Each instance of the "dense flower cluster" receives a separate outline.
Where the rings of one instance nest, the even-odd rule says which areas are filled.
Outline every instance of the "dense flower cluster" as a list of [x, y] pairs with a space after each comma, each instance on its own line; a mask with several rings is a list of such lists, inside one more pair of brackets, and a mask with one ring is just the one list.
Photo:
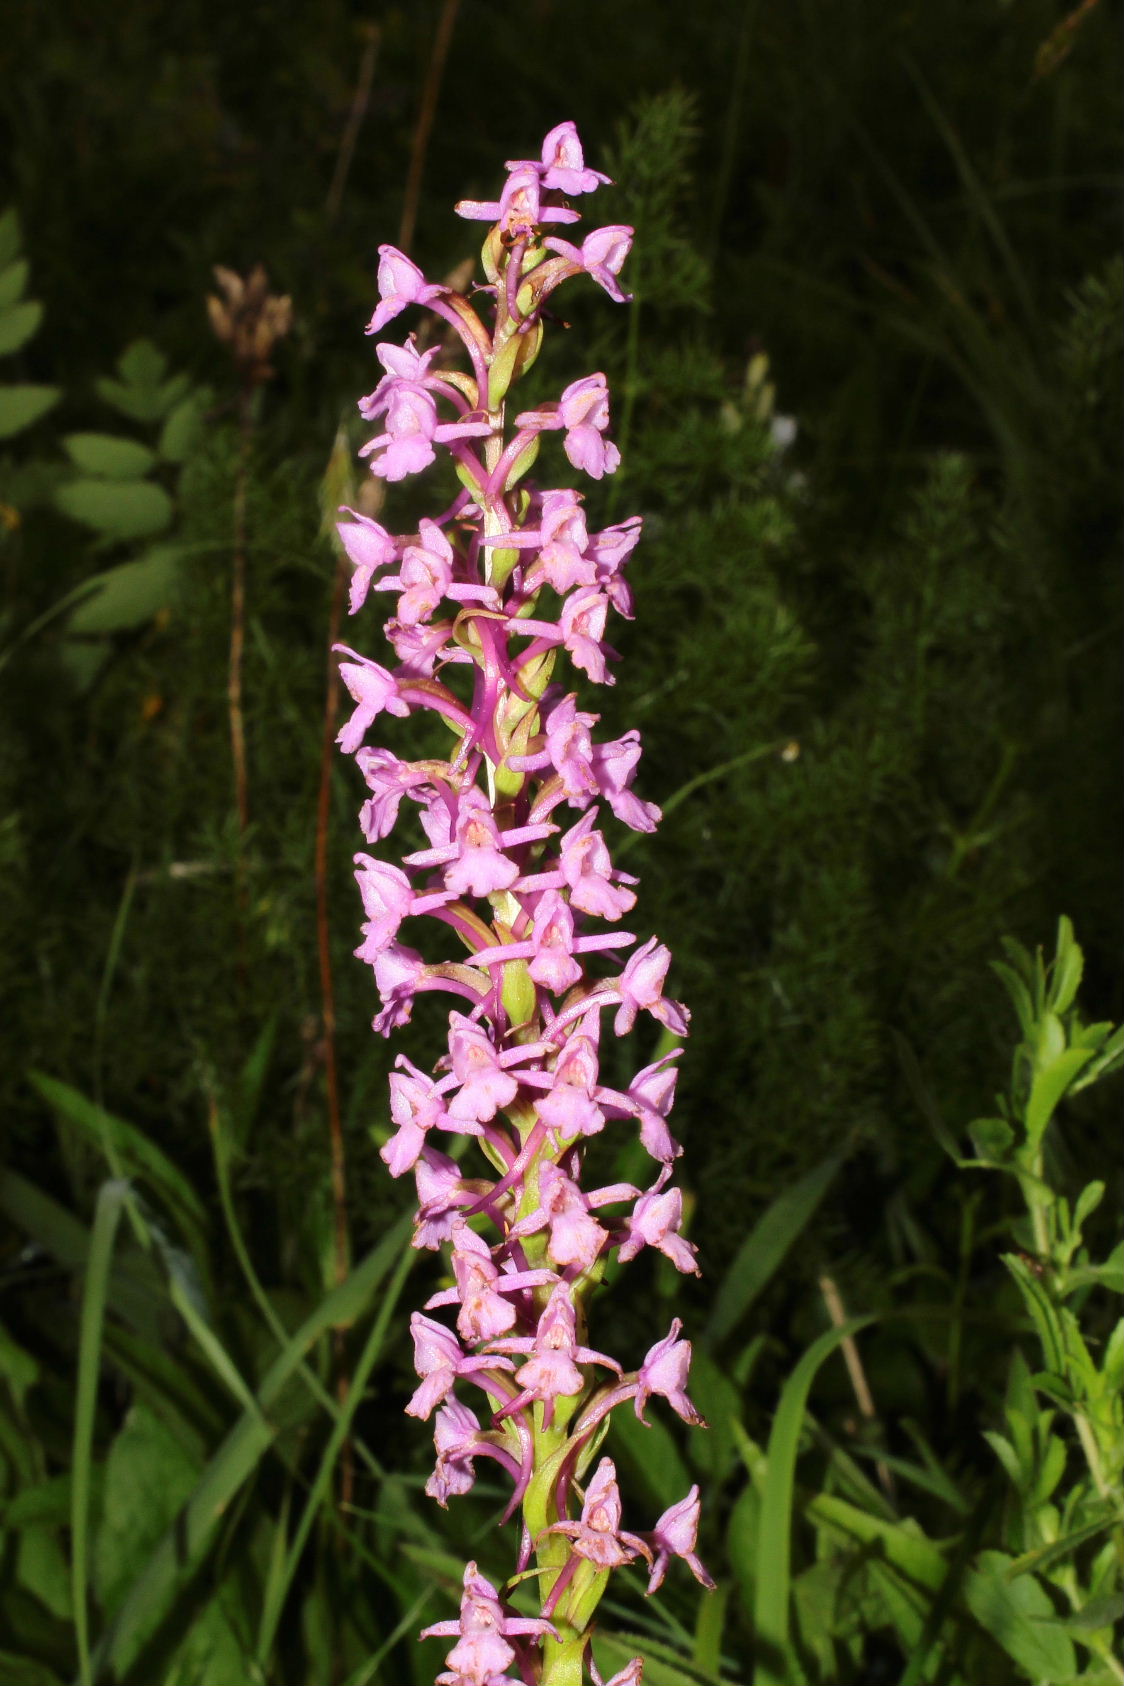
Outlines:
[[[461, 201], [459, 215], [492, 223], [483, 249], [490, 329], [467, 297], [428, 281], [404, 253], [382, 246], [373, 334], [412, 304], [425, 305], [457, 332], [471, 370], [452, 369], [441, 346], [378, 344], [384, 376], [359, 409], [380, 430], [362, 449], [374, 474], [393, 482], [428, 467], [440, 445], [452, 455], [461, 489], [444, 513], [402, 538], [353, 509], [338, 528], [353, 567], [350, 608], [359, 612], [371, 592], [391, 593], [390, 667], [342, 646], [341, 674], [355, 706], [338, 739], [369, 787], [360, 822], [371, 846], [391, 833], [404, 800], [415, 805], [427, 844], [396, 864], [363, 852], [355, 858], [365, 918], [360, 957], [372, 966], [382, 1004], [373, 1024], [384, 1036], [407, 1021], [419, 991], [452, 992], [447, 1050], [430, 1075], [400, 1055], [390, 1082], [394, 1133], [382, 1151], [392, 1176], [415, 1175], [418, 1200], [415, 1246], [450, 1249], [453, 1284], [411, 1320], [419, 1384], [406, 1411], [435, 1421], [436, 1465], [426, 1489], [441, 1505], [472, 1488], [477, 1458], [496, 1460], [514, 1483], [508, 1515], [523, 1511], [517, 1574], [534, 1566], [542, 1614], [520, 1619], [470, 1562], [459, 1617], [425, 1631], [455, 1639], [440, 1686], [573, 1681], [589, 1666], [590, 1620], [612, 1569], [642, 1559], [653, 1592], [676, 1555], [710, 1586], [695, 1549], [699, 1507], [696, 1487], [644, 1533], [624, 1530], [614, 1463], [603, 1456], [588, 1475], [608, 1412], [630, 1401], [640, 1420], [656, 1394], [689, 1423], [701, 1421], [686, 1391], [691, 1350], [677, 1319], [633, 1372], [586, 1344], [586, 1303], [612, 1252], [623, 1261], [654, 1247], [684, 1273], [697, 1270], [671, 1171], [680, 1150], [667, 1125], [676, 1085], [675, 1052], [643, 1068], [621, 1089], [601, 1081], [599, 1050], [607, 1014], [618, 1037], [645, 1011], [678, 1036], [687, 1033], [688, 1011], [664, 994], [668, 949], [620, 928], [636, 901], [634, 878], [614, 867], [600, 824], [601, 804], [633, 830], [652, 831], [660, 812], [631, 789], [640, 753], [638, 734], [597, 742], [597, 720], [554, 675], [560, 654], [595, 683], [612, 684], [609, 615], [633, 616], [624, 570], [641, 531], [638, 516], [591, 534], [579, 491], [524, 486], [544, 433], [559, 431], [571, 467], [597, 480], [617, 469], [605, 376], [592, 372], [540, 407], [505, 418], [507, 391], [539, 353], [544, 303], [563, 280], [585, 272], [616, 301], [633, 230], [603, 226], [577, 246], [542, 230], [579, 220], [569, 201], [608, 179], [586, 167], [575, 126], [563, 122], [546, 137], [540, 160], [513, 160], [498, 202]], [[653, 1164], [651, 1186], [581, 1186], [586, 1138], [631, 1119]], [[364, 740], [379, 714], [403, 715], [434, 710], [454, 735], [449, 758], [407, 761]], [[460, 943], [460, 958], [431, 962], [401, 937], [404, 921], [440, 920]], [[442, 1136], [473, 1136], [493, 1176], [470, 1176], [437, 1144]], [[614, 974], [587, 973], [587, 956], [633, 950]], [[485, 1396], [480, 1415], [457, 1397], [458, 1380]], [[616, 1677], [615, 1686], [635, 1686], [639, 1660]], [[454, 1311], [454, 1328], [428, 1313]]]

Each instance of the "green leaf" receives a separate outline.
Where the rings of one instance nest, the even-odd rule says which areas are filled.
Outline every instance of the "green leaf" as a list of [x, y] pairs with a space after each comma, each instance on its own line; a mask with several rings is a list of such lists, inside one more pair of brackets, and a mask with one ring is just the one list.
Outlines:
[[1048, 1065], [1037, 1070], [1032, 1083], [1031, 1091], [1026, 1107], [1025, 1118], [1028, 1140], [1033, 1148], [1037, 1148], [1055, 1109], [1075, 1078], [1094, 1056], [1091, 1049], [1069, 1048], [1053, 1056]]
[[1082, 1546], [1115, 1528], [1115, 1517], [1110, 1513], [1097, 1520], [1084, 1525], [1063, 1538], [1026, 1552], [1016, 1559], [1007, 1561], [1006, 1574], [1009, 1579], [1031, 1571], [1044, 1572], [1057, 1563], [1063, 1561]]
[[127, 1185], [118, 1179], [104, 1183], [99, 1191], [89, 1249], [81, 1313], [72, 1464], [71, 1541], [74, 1624], [82, 1686], [90, 1686], [94, 1678], [89, 1646], [88, 1607], [89, 1536], [93, 1437], [105, 1307], [115, 1234], [127, 1194]]
[[11, 437], [34, 424], [57, 402], [61, 395], [61, 389], [53, 386], [26, 384], [20, 385], [0, 385], [0, 439]]
[[148, 473], [157, 461], [156, 455], [149, 447], [130, 439], [106, 434], [85, 432], [64, 436], [63, 443], [72, 460], [84, 473], [119, 480], [139, 479]]
[[119, 373], [129, 384], [152, 387], [158, 385], [167, 370], [167, 359], [152, 341], [142, 337], [128, 346], [120, 356], [117, 365]]
[[118, 565], [95, 577], [91, 583], [95, 588], [77, 606], [68, 619], [68, 631], [76, 635], [85, 636], [130, 630], [147, 622], [174, 602], [179, 573], [180, 550], [175, 545], [156, 546], [139, 558]]
[[104, 1471], [102, 1512], [93, 1547], [93, 1576], [101, 1609], [110, 1617], [121, 1607], [131, 1585], [141, 1573], [154, 1547], [196, 1485], [200, 1472], [174, 1432], [146, 1406], [134, 1404], [110, 1448]]
[[843, 1162], [838, 1154], [826, 1160], [781, 1194], [767, 1209], [738, 1251], [718, 1291], [710, 1318], [703, 1335], [703, 1343], [712, 1350], [733, 1330], [779, 1267], [791, 1247], [810, 1221]]
[[8, 308], [21, 299], [25, 289], [29, 273], [29, 263], [25, 260], [21, 259], [0, 270], [0, 310]]
[[16, 1582], [29, 1592], [57, 1619], [68, 1624], [72, 1621], [72, 1608], [67, 1561], [56, 1528], [38, 1526], [22, 1530], [16, 1554]]
[[10, 306], [0, 312], [0, 355], [7, 355], [17, 350], [33, 336], [39, 327], [43, 314], [43, 305], [35, 300]]
[[[1024, 1036], [1029, 1039], [1033, 1034], [1037, 1016], [1030, 992], [1022, 976], [1010, 966], [1002, 962], [992, 961], [990, 966], [1003, 983], [1013, 1003]], [[1025, 959], [1025, 955], [1020, 949], [1019, 954]]]
[[1041, 1340], [1046, 1359], [1047, 1369], [1062, 1377], [1065, 1373], [1065, 1340], [1057, 1312], [1045, 1287], [1029, 1269], [1020, 1256], [1015, 1254], [1003, 1254], [1003, 1261], [1016, 1280]]
[[209, 391], [201, 390], [193, 393], [170, 410], [163, 424], [158, 446], [160, 456], [168, 461], [179, 464], [186, 460], [202, 435], [204, 415], [211, 396]]
[[1056, 1013], [1063, 1013], [1072, 1005], [1081, 981], [1084, 963], [1082, 949], [1075, 943], [1072, 922], [1064, 914], [1059, 920], [1055, 960], [1050, 982], [1049, 995], [1049, 1004]]
[[1014, 1130], [1007, 1120], [997, 1117], [982, 1117], [974, 1120], [968, 1125], [968, 1132], [979, 1160], [994, 1165], [1002, 1164], [1008, 1155], [1015, 1138]]
[[154, 535], [168, 527], [174, 513], [172, 501], [163, 487], [144, 481], [109, 482], [91, 479], [77, 479], [60, 487], [55, 495], [55, 505], [67, 516], [113, 539], [126, 540]]
[[1056, 1611], [1043, 1585], [1031, 1575], [1008, 1576], [1014, 1559], [999, 1551], [984, 1551], [965, 1577], [965, 1598], [974, 1617], [1011, 1658], [1035, 1680], [1059, 1680], [1077, 1673], [1077, 1660], [1071, 1640], [1058, 1623]]
[[788, 1651], [791, 1532], [796, 1457], [808, 1394], [818, 1369], [846, 1339], [876, 1320], [867, 1315], [825, 1332], [802, 1357], [784, 1387], [769, 1437], [757, 1556], [754, 1627], [765, 1654], [757, 1670], [756, 1686], [787, 1686], [783, 1663]]

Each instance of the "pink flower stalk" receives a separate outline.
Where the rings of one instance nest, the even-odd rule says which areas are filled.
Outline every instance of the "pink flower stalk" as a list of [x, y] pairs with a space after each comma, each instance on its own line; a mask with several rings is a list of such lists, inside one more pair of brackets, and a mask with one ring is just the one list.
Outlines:
[[[473, 1562], [466, 1567], [460, 1616], [425, 1631], [454, 1640], [439, 1686], [549, 1686], [599, 1678], [590, 1649], [594, 1613], [611, 1573], [643, 1559], [654, 1592], [677, 1556], [706, 1587], [712, 1584], [695, 1551], [700, 1501], [695, 1487], [645, 1532], [626, 1529], [614, 1465], [603, 1457], [589, 1476], [605, 1416], [625, 1405], [642, 1421], [657, 1397], [688, 1423], [703, 1423], [687, 1392], [691, 1351], [678, 1318], [632, 1370], [586, 1342], [589, 1300], [608, 1263], [656, 1249], [684, 1273], [698, 1270], [671, 1171], [681, 1150], [669, 1131], [678, 1049], [644, 1067], [619, 1090], [601, 1080], [601, 1036], [626, 1036], [641, 1015], [684, 1037], [690, 1015], [664, 991], [672, 957], [665, 946], [621, 927], [636, 905], [635, 878], [615, 867], [603, 820], [650, 833], [661, 811], [632, 790], [641, 752], [638, 732], [602, 742], [564, 667], [609, 685], [609, 618], [633, 615], [624, 570], [640, 535], [640, 517], [591, 533], [579, 489], [530, 486], [524, 477], [547, 434], [561, 433], [559, 458], [596, 482], [619, 467], [604, 374], [585, 374], [554, 400], [506, 419], [507, 392], [538, 356], [546, 300], [563, 281], [586, 274], [616, 301], [633, 230], [609, 224], [575, 244], [543, 230], [580, 219], [569, 201], [608, 180], [587, 166], [575, 125], [562, 122], [546, 136], [539, 160], [513, 160], [498, 200], [460, 202], [459, 215], [492, 223], [483, 246], [488, 322], [466, 296], [429, 282], [409, 257], [381, 246], [373, 334], [413, 304], [432, 309], [461, 336], [470, 368], [455, 369], [442, 346], [377, 345], [383, 377], [359, 410], [378, 430], [361, 452], [375, 475], [398, 482], [449, 452], [461, 489], [445, 512], [402, 537], [348, 508], [338, 530], [353, 567], [349, 608], [357, 614], [376, 592], [392, 594], [386, 664], [342, 646], [341, 676], [356, 706], [338, 736], [368, 785], [360, 823], [367, 844], [380, 845], [407, 809], [416, 812], [428, 844], [393, 862], [362, 851], [355, 857], [364, 918], [359, 956], [372, 967], [382, 1003], [373, 1027], [384, 1036], [408, 1020], [419, 991], [452, 993], [447, 1049], [430, 1075], [400, 1055], [389, 1083], [393, 1131], [380, 1152], [392, 1176], [414, 1175], [418, 1202], [414, 1246], [448, 1250], [452, 1280], [411, 1321], [419, 1383], [405, 1411], [435, 1421], [436, 1464], [426, 1491], [442, 1505], [473, 1488], [477, 1459], [488, 1456], [510, 1475], [523, 1526], [514, 1573], [540, 1590], [542, 1616], [522, 1619]], [[656, 1167], [652, 1186], [582, 1187], [587, 1138], [632, 1126]], [[366, 738], [380, 715], [406, 716], [422, 709], [439, 714], [454, 736], [450, 754], [408, 763]], [[486, 1172], [467, 1173], [436, 1144], [441, 1135], [473, 1137]], [[430, 959], [411, 945], [423, 919], [456, 943]], [[609, 1686], [638, 1686], [643, 1664], [635, 1658]]]

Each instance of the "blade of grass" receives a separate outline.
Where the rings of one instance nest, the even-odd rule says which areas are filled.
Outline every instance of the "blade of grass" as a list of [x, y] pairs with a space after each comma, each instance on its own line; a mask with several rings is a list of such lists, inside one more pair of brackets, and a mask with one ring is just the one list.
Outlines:
[[72, 1460], [71, 1529], [71, 1582], [75, 1630], [81, 1686], [91, 1686], [93, 1677], [89, 1640], [88, 1587], [89, 1555], [89, 1521], [94, 1427], [105, 1308], [114, 1238], [126, 1198], [126, 1185], [116, 1178], [103, 1184], [98, 1194], [88, 1253], [81, 1314]]
[[789, 1639], [792, 1511], [797, 1451], [809, 1391], [820, 1366], [847, 1339], [876, 1320], [869, 1314], [827, 1331], [803, 1355], [783, 1388], [767, 1447], [767, 1465], [762, 1494], [760, 1529], [757, 1552], [754, 1626], [756, 1649], [753, 1686], [788, 1686], [792, 1671], [786, 1667]]
[[739, 1250], [716, 1295], [714, 1307], [702, 1338], [705, 1347], [711, 1351], [733, 1330], [754, 1300], [769, 1282], [798, 1236], [810, 1221], [842, 1164], [842, 1156], [832, 1156], [779, 1195], [767, 1209]]

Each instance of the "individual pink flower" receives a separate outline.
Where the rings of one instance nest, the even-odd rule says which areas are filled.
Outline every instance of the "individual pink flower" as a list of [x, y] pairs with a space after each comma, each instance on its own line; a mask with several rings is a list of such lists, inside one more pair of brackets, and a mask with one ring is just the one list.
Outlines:
[[547, 204], [542, 201], [542, 173], [540, 167], [530, 162], [516, 161], [509, 173], [498, 201], [460, 200], [454, 208], [457, 214], [469, 220], [480, 220], [498, 223], [501, 231], [512, 239], [531, 240], [536, 235], [539, 225], [551, 222], [572, 222], [580, 219], [580, 214], [568, 207]]
[[483, 792], [474, 785], [460, 798], [455, 831], [459, 854], [446, 870], [445, 881], [448, 888], [456, 893], [483, 896], [511, 886], [519, 875], [518, 867], [503, 851], [501, 838], [490, 806]]
[[411, 382], [395, 380], [387, 395], [385, 431], [362, 447], [359, 455], [371, 457], [371, 472], [391, 482], [402, 479], [427, 467], [435, 460], [434, 443], [450, 443], [490, 433], [489, 423], [465, 421], [441, 424], [433, 397], [427, 390]]
[[674, 1102], [678, 1071], [675, 1062], [680, 1050], [674, 1050], [636, 1075], [627, 1091], [627, 1098], [640, 1123], [640, 1139], [647, 1152], [662, 1164], [668, 1165], [683, 1152], [680, 1145], [670, 1134], [666, 1121]]
[[344, 752], [350, 754], [358, 749], [367, 730], [377, 716], [383, 711], [402, 717], [409, 715], [409, 704], [401, 697], [395, 677], [379, 664], [354, 652], [344, 645], [336, 645], [332, 648], [355, 658], [339, 663], [339, 673], [356, 706], [353, 714], [337, 735], [336, 741]]
[[421, 1382], [405, 1409], [405, 1413], [425, 1419], [448, 1397], [458, 1377], [470, 1377], [487, 1370], [509, 1370], [514, 1367], [507, 1358], [490, 1355], [466, 1355], [454, 1335], [442, 1325], [418, 1312], [411, 1315], [411, 1330], [415, 1353], [414, 1363]]
[[668, 1335], [649, 1350], [639, 1370], [635, 1404], [635, 1415], [646, 1424], [645, 1409], [648, 1399], [654, 1394], [664, 1397], [682, 1419], [695, 1426], [705, 1426], [704, 1420], [687, 1395], [686, 1389], [692, 1354], [691, 1343], [678, 1338], [682, 1328], [681, 1320], [675, 1317]]
[[549, 1620], [510, 1615], [504, 1610], [494, 1586], [479, 1572], [475, 1561], [470, 1561], [464, 1572], [463, 1591], [458, 1620], [435, 1623], [423, 1630], [419, 1637], [457, 1637], [458, 1642], [446, 1657], [450, 1673], [437, 1677], [442, 1686], [458, 1686], [462, 1681], [474, 1686], [502, 1686], [509, 1678], [503, 1672], [516, 1657], [505, 1636], [559, 1636]]
[[670, 1559], [677, 1555], [685, 1560], [697, 1581], [709, 1590], [714, 1590], [715, 1583], [695, 1552], [700, 1511], [699, 1488], [694, 1484], [685, 1498], [668, 1508], [661, 1516], [647, 1538], [654, 1550], [646, 1593], [650, 1596], [662, 1585]]
[[697, 1249], [679, 1233], [683, 1215], [682, 1192], [677, 1188], [664, 1189], [671, 1167], [665, 1166], [653, 1188], [641, 1195], [626, 1222], [626, 1239], [621, 1243], [618, 1256], [622, 1262], [634, 1257], [645, 1244], [657, 1248], [683, 1273], [699, 1274], [696, 1258]]
[[614, 1031], [620, 1037], [631, 1029], [640, 1008], [648, 1011], [676, 1035], [686, 1035], [690, 1015], [681, 1004], [665, 998], [661, 991], [672, 958], [668, 949], [653, 937], [631, 955], [615, 985], [621, 1004], [614, 1021]]
[[611, 185], [609, 176], [585, 166], [582, 146], [575, 123], [568, 120], [555, 126], [546, 136], [543, 143], [540, 168], [544, 188], [570, 195], [578, 195], [594, 191], [600, 184]]
[[433, 774], [426, 765], [403, 761], [386, 749], [363, 747], [356, 752], [356, 762], [372, 795], [360, 810], [360, 825], [368, 842], [376, 842], [388, 835], [396, 823], [402, 797], [430, 784]]
[[449, 1398], [439, 1411], [435, 1423], [434, 1441], [437, 1454], [436, 1467], [426, 1482], [425, 1491], [443, 1508], [447, 1508], [448, 1498], [453, 1495], [462, 1495], [470, 1491], [475, 1481], [474, 1458], [481, 1429], [479, 1421], [473, 1412], [454, 1398]]
[[556, 891], [548, 890], [543, 895], [536, 910], [533, 935], [534, 953], [528, 968], [531, 978], [556, 994], [562, 993], [581, 978], [583, 972], [574, 957], [574, 921], [568, 905]]
[[579, 1365], [597, 1363], [620, 1374], [620, 1366], [609, 1356], [578, 1345], [576, 1337], [576, 1316], [567, 1284], [561, 1281], [554, 1289], [544, 1311], [540, 1314], [535, 1335], [531, 1337], [507, 1337], [490, 1342], [489, 1350], [498, 1353], [530, 1353], [528, 1360], [516, 1371], [515, 1380], [522, 1389], [497, 1415], [505, 1416], [537, 1400], [544, 1402], [551, 1409], [554, 1398], [578, 1395], [586, 1383]]
[[591, 914], [613, 921], [620, 918], [635, 905], [635, 893], [619, 885], [633, 883], [635, 879], [612, 868], [611, 858], [601, 833], [594, 829], [595, 812], [591, 810], [562, 838], [559, 863], [563, 880], [570, 890], [571, 905]]
[[617, 818], [634, 830], [645, 832], [653, 832], [662, 816], [659, 807], [634, 795], [630, 789], [641, 754], [639, 733], [634, 729], [625, 733], [620, 739], [594, 746], [591, 755], [591, 766], [599, 793], [605, 796]]
[[406, 256], [391, 245], [385, 243], [379, 247], [378, 285], [380, 301], [365, 331], [368, 335], [380, 331], [383, 326], [411, 303], [425, 304], [437, 299], [448, 292], [447, 288], [427, 282], [421, 270]]
[[563, 1534], [572, 1540], [574, 1553], [593, 1563], [597, 1569], [612, 1569], [632, 1562], [639, 1554], [651, 1563], [651, 1553], [645, 1539], [621, 1529], [622, 1509], [614, 1464], [610, 1458], [603, 1457], [587, 1487], [580, 1520], [556, 1522], [544, 1531], [548, 1534]]
[[498, 1110], [513, 1101], [519, 1087], [517, 1081], [504, 1067], [499, 1053], [485, 1030], [461, 1014], [453, 1012], [450, 1016], [449, 1057], [454, 1076], [461, 1086], [449, 1107], [449, 1115], [463, 1129], [473, 1123], [484, 1123], [494, 1118]]
[[557, 237], [549, 237], [544, 242], [544, 247], [566, 258], [576, 272], [585, 272], [604, 289], [617, 303], [631, 303], [632, 295], [623, 293], [616, 279], [631, 249], [633, 229], [622, 225], [608, 225], [591, 232], [584, 240], [580, 249], [568, 242]]
[[336, 530], [354, 569], [349, 587], [349, 613], [353, 615], [363, 606], [375, 574], [395, 561], [397, 556], [397, 543], [377, 521], [345, 506], [342, 512], [354, 517], [351, 521], [338, 523]]
[[608, 1239], [608, 1233], [590, 1212], [588, 1199], [576, 1183], [550, 1160], [541, 1165], [539, 1176], [539, 1208], [511, 1228], [511, 1237], [520, 1237], [549, 1228], [547, 1255], [558, 1267], [577, 1266], [581, 1272], [591, 1268]]
[[366, 940], [355, 952], [361, 958], [373, 964], [375, 957], [392, 943], [403, 920], [410, 913], [415, 897], [409, 879], [400, 868], [361, 853], [354, 857], [358, 869], [355, 875], [359, 886], [367, 921], [362, 928]]
[[396, 1133], [380, 1150], [380, 1156], [388, 1166], [392, 1176], [397, 1177], [414, 1168], [425, 1145], [428, 1131], [436, 1127], [443, 1127], [446, 1119], [446, 1109], [432, 1082], [403, 1055], [399, 1055], [396, 1061], [397, 1070], [390, 1074], [391, 1116], [397, 1127]]
[[554, 1071], [550, 1075], [551, 1087], [536, 1099], [536, 1112], [557, 1139], [571, 1139], [596, 1133], [603, 1127], [605, 1115], [595, 1098], [598, 1079], [598, 1062], [594, 1044], [588, 1036], [577, 1034], [570, 1037], [558, 1057]]

